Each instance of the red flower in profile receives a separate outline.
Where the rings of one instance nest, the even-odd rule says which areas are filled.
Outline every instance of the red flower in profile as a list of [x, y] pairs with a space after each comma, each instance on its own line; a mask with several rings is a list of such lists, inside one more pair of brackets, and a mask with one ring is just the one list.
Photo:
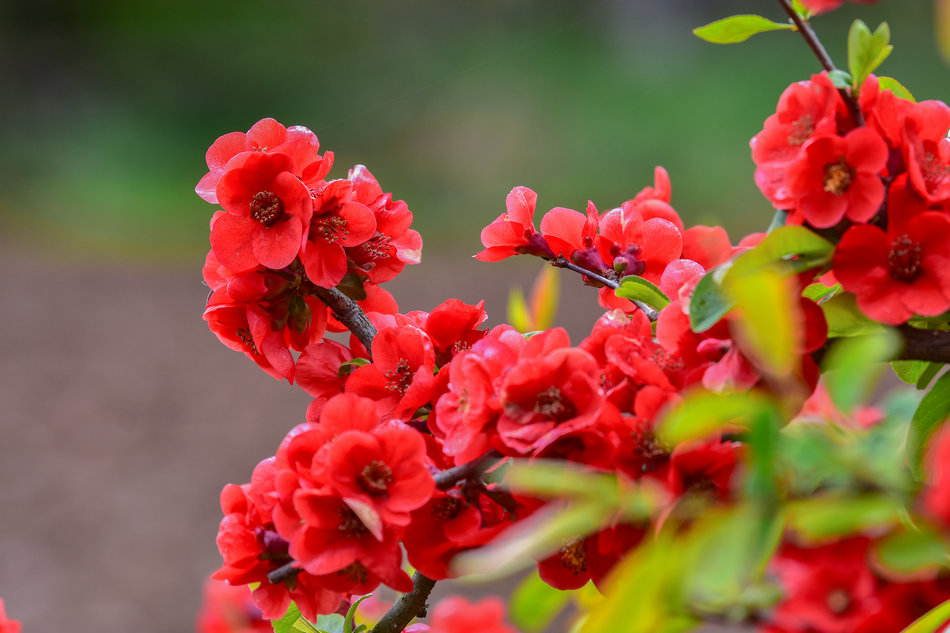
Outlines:
[[516, 633], [515, 629], [505, 623], [506, 608], [504, 602], [500, 598], [494, 597], [485, 598], [478, 602], [473, 603], [464, 598], [457, 596], [452, 596], [444, 599], [435, 606], [429, 619], [429, 633], [472, 633], [476, 631], [480, 633]]
[[530, 254], [548, 258], [554, 256], [541, 234], [537, 232], [533, 223], [533, 218], [537, 200], [537, 193], [525, 187], [515, 187], [506, 198], [506, 213], [500, 215], [497, 219], [482, 230], [481, 239], [485, 249], [476, 254], [474, 258], [488, 262], [498, 261], [517, 254]]
[[864, 313], [876, 320], [891, 325], [904, 324], [912, 315], [936, 316], [950, 309], [950, 217], [940, 212], [927, 210], [926, 204], [901, 185], [902, 178], [892, 187], [888, 206], [889, 224], [886, 232], [873, 225], [852, 226], [844, 235], [834, 255], [833, 271], [844, 289], [856, 295], [858, 305]]
[[950, 124], [950, 107], [939, 101], [924, 101], [913, 106], [907, 113], [904, 130], [905, 134], [904, 157], [910, 181], [917, 193], [933, 205], [950, 200], [950, 140], [947, 135]]
[[796, 202], [794, 219], [803, 220], [818, 228], [827, 228], [835, 225], [845, 217], [856, 222], [867, 222], [877, 213], [884, 199], [885, 189], [879, 175], [885, 168], [889, 154], [887, 145], [878, 133], [868, 128], [856, 128], [843, 137], [827, 135], [814, 138], [804, 146], [802, 155], [796, 163], [789, 168], [788, 177], [789, 194]]
[[220, 179], [217, 188], [218, 201], [227, 213], [216, 213], [211, 224], [211, 244], [216, 256], [223, 265], [238, 271], [253, 268], [259, 264], [272, 269], [287, 267], [296, 257], [301, 248], [314, 209], [308, 188], [289, 170], [293, 169], [293, 160], [286, 154], [251, 153], [237, 160]]
[[19, 621], [8, 619], [6, 615], [3, 600], [0, 598], [0, 633], [20, 633], [21, 629], [21, 624]]

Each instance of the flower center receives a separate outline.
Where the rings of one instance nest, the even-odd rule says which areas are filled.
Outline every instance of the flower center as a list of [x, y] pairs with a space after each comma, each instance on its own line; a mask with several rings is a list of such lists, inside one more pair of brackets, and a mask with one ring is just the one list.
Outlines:
[[842, 589], [836, 589], [829, 593], [826, 599], [826, 604], [829, 610], [835, 615], [839, 615], [847, 611], [850, 605], [850, 600], [846, 591]]
[[562, 392], [556, 386], [552, 386], [547, 389], [537, 394], [534, 407], [534, 412], [561, 421], [574, 416], [576, 411], [572, 403], [564, 400]]
[[342, 532], [347, 536], [353, 538], [357, 538], [365, 535], [369, 533], [368, 529], [355, 513], [348, 507], [342, 507], [338, 514], [340, 521], [337, 529]]
[[393, 479], [393, 474], [391, 468], [383, 462], [375, 460], [364, 467], [357, 480], [360, 487], [368, 494], [373, 497], [386, 496], [388, 493], [388, 487]]
[[560, 549], [560, 555], [562, 563], [576, 575], [582, 572], [586, 571], [586, 554], [584, 546], [584, 539], [580, 538], [575, 538], [570, 540]]
[[890, 275], [895, 279], [902, 282], [910, 282], [919, 274], [922, 261], [922, 249], [919, 242], [911, 239], [906, 233], [895, 238], [892, 243], [888, 255], [888, 264]]
[[388, 256], [390, 252], [392, 238], [380, 232], [376, 232], [370, 239], [361, 245], [361, 249], [372, 259], [378, 259]]
[[387, 371], [385, 375], [387, 379], [386, 389], [397, 393], [401, 396], [405, 394], [411, 384], [413, 372], [407, 360], [401, 359], [397, 364], [395, 369]]
[[436, 517], [442, 520], [450, 520], [456, 518], [462, 509], [462, 501], [455, 497], [449, 496], [436, 500], [431, 507], [431, 513]]
[[323, 239], [329, 243], [334, 243], [340, 239], [345, 239], [349, 236], [349, 232], [346, 220], [339, 216], [323, 217], [316, 222], [314, 227], [318, 235]]
[[787, 139], [789, 146], [799, 146], [805, 143], [811, 136], [814, 131], [814, 122], [811, 114], [804, 114], [791, 124], [791, 128]]
[[825, 166], [825, 175], [823, 185], [824, 191], [836, 195], [840, 195], [848, 189], [853, 175], [853, 171], [847, 163], [843, 156], [838, 162], [829, 164]]
[[254, 354], [258, 354], [259, 353], [254, 342], [251, 332], [245, 328], [239, 328], [236, 332], [237, 336], [246, 347]]
[[254, 195], [250, 203], [250, 207], [251, 217], [267, 228], [276, 223], [283, 215], [283, 204], [279, 197], [272, 192], [264, 190]]
[[368, 581], [369, 573], [366, 567], [357, 561], [344, 568], [337, 572], [338, 575], [342, 575], [355, 584], [362, 585]]

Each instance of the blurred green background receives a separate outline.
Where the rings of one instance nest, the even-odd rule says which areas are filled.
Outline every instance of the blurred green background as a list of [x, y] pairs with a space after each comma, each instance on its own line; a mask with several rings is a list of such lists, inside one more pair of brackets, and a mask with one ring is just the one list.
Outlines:
[[[796, 33], [763, 34], [742, 45], [724, 47], [703, 43], [689, 33], [692, 27], [735, 12], [757, 12], [782, 20], [777, 3], [697, 0], [453, 0], [167, 1], [150, 3], [119, 1], [9, 0], [0, 6], [2, 149], [0, 153], [0, 219], [4, 232], [37, 244], [82, 255], [159, 260], [189, 258], [207, 249], [207, 222], [212, 212], [191, 190], [205, 170], [202, 154], [218, 135], [247, 128], [264, 115], [312, 128], [337, 157], [334, 178], [356, 163], [366, 164], [386, 189], [409, 203], [429, 252], [450, 250], [467, 254], [479, 250], [478, 231], [502, 210], [506, 193], [520, 183], [540, 192], [540, 207], [565, 206], [582, 209], [590, 198], [602, 209], [617, 205], [651, 182], [653, 165], [663, 164], [673, 177], [674, 205], [689, 222], [724, 223], [733, 235], [766, 227], [772, 212], [754, 187], [748, 145], [786, 85], [819, 69]], [[895, 51], [881, 71], [898, 78], [920, 98], [948, 98], [949, 75], [935, 53], [930, 0], [886, 0], [874, 6], [851, 5], [816, 20], [816, 27], [838, 64], [844, 66], [844, 39], [850, 20], [859, 15], [873, 26], [882, 19], [891, 22]]]

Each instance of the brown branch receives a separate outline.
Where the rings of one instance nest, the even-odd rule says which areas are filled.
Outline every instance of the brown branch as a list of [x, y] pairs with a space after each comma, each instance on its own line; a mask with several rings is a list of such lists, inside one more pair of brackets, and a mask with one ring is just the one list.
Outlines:
[[[824, 69], [830, 73], [838, 70], [834, 63], [808, 22], [797, 13], [792, 6], [790, 0], [777, 0], [795, 25], [798, 31], [819, 60]], [[864, 125], [864, 120], [856, 99], [849, 90], [840, 87], [839, 92], [846, 104], [856, 126], [860, 127]]]
[[503, 455], [493, 450], [477, 459], [441, 472], [434, 476], [436, 487], [440, 490], [447, 490], [451, 488], [461, 481], [475, 477], [479, 477], [501, 459]]
[[[578, 273], [614, 290], [620, 287], [620, 283], [603, 276], [580, 266], [561, 256], [549, 260], [552, 265], [556, 267], [568, 269]], [[649, 318], [650, 321], [656, 321], [658, 317], [658, 312], [653, 308], [642, 302], [630, 299], [630, 301]]]
[[400, 633], [416, 616], [423, 616], [427, 601], [436, 581], [425, 576], [417, 571], [413, 577], [414, 587], [412, 591], [400, 597], [394, 606], [390, 608], [373, 628], [370, 633]]
[[336, 288], [329, 289], [315, 286], [313, 290], [314, 294], [330, 308], [334, 315], [348, 330], [354, 334], [370, 354], [373, 340], [377, 332], [360, 307], [350, 298]]
[[899, 359], [906, 360], [918, 360], [942, 363], [950, 363], [950, 331], [943, 331], [923, 330], [904, 325], [898, 329], [904, 341], [904, 346]]
[[267, 574], [267, 579], [270, 584], [278, 584], [290, 578], [303, 571], [301, 568], [293, 566], [295, 561], [291, 561]]

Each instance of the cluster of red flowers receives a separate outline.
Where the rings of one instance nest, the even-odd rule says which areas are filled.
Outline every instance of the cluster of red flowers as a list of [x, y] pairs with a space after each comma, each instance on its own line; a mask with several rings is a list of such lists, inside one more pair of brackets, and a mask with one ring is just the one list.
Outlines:
[[857, 104], [866, 125], [860, 125], [829, 78], [823, 73], [789, 87], [781, 96], [776, 113], [767, 119], [763, 130], [752, 139], [752, 154], [756, 164], [756, 181], [765, 196], [778, 208], [790, 211], [788, 221], [842, 234], [831, 270], [846, 291], [855, 293], [859, 307], [873, 319], [890, 325], [902, 324], [915, 315], [934, 316], [950, 309], [950, 148], [950, 107], [939, 101], [910, 102], [881, 87], [873, 75], [863, 84]]
[[204, 279], [212, 291], [204, 317], [215, 334], [227, 347], [244, 353], [271, 375], [294, 382], [295, 362], [291, 349], [301, 351], [309, 344], [321, 340], [326, 330], [343, 331], [316, 296], [320, 289], [341, 288], [366, 310], [394, 314], [397, 308], [392, 296], [378, 285], [394, 278], [406, 265], [420, 262], [422, 242], [419, 233], [409, 228], [413, 217], [404, 201], [394, 201], [362, 164], [351, 169], [346, 179], [325, 181], [333, 162], [333, 153], [319, 154], [319, 140], [309, 129], [298, 126], [287, 128], [272, 119], [262, 119], [246, 133], [232, 132], [217, 139], [205, 155], [209, 171], [195, 187], [200, 198], [224, 208], [211, 218], [211, 248], [204, 267]]

